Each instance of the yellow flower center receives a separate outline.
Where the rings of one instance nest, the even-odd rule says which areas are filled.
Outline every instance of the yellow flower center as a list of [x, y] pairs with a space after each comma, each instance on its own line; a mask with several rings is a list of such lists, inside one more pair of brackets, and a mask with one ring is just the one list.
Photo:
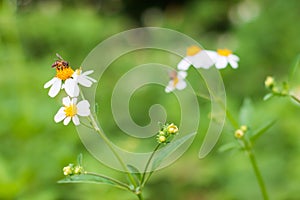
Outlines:
[[196, 54], [201, 51], [201, 48], [197, 46], [191, 46], [187, 48], [187, 49], [186, 55], [188, 56], [192, 56]]
[[56, 77], [64, 81], [69, 78], [71, 78], [74, 72], [72, 69], [73, 68], [68, 67], [65, 67], [61, 68], [56, 68]]
[[71, 104], [70, 106], [65, 106], [65, 110], [64, 111], [67, 117], [72, 117], [76, 115], [77, 113], [77, 108], [75, 104]]
[[173, 78], [173, 85], [174, 87], [178, 84], [179, 80], [177, 76]]
[[232, 54], [232, 51], [228, 49], [218, 49], [217, 52], [219, 55], [224, 56], [228, 56]]

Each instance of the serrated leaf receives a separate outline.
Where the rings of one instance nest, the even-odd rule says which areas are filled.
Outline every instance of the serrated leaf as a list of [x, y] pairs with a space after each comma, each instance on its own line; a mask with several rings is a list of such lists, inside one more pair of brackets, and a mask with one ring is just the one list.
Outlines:
[[83, 157], [81, 152], [77, 157], [77, 165], [82, 166], [82, 157]]
[[271, 120], [273, 121], [270, 121], [265, 124], [260, 128], [254, 132], [250, 138], [251, 141], [254, 142], [262, 135], [268, 130], [275, 124], [275, 120]]
[[142, 176], [138, 169], [135, 167], [131, 165], [127, 165], [128, 169], [129, 169], [130, 173], [134, 175], [138, 181], [140, 181]]
[[158, 152], [156, 156], [154, 157], [152, 166], [152, 170], [155, 170], [161, 163], [164, 159], [165, 159], [172, 153], [188, 140], [197, 133], [191, 133], [179, 139], [175, 140], [168, 144]]
[[101, 184], [105, 184], [120, 188], [127, 189], [128, 189], [127, 185], [116, 180], [115, 180], [112, 178], [101, 175], [89, 174], [81, 174], [79, 175], [73, 175], [59, 181], [57, 182], [60, 183], [88, 183]]
[[253, 109], [254, 111], [252, 102], [249, 98], [245, 98], [243, 103], [242, 108], [241, 106], [239, 117], [239, 121], [241, 125], [246, 125], [250, 122], [253, 115]]
[[218, 150], [220, 152], [226, 152], [227, 151], [232, 150], [239, 147], [237, 144], [238, 143], [231, 142], [233, 143], [228, 143], [221, 146]]
[[263, 97], [263, 100], [266, 101], [274, 96], [273, 93], [269, 93], [267, 94]]

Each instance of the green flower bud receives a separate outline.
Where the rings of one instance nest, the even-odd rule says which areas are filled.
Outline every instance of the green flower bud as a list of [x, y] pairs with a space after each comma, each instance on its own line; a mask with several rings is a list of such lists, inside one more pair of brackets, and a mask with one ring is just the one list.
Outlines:
[[241, 139], [244, 135], [244, 132], [240, 129], [239, 129], [235, 131], [235, 134], [234, 134], [237, 139]]

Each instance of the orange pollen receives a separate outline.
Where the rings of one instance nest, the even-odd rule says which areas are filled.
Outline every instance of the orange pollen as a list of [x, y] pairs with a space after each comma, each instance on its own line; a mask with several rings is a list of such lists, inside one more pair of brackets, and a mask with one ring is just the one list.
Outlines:
[[188, 56], [192, 56], [198, 53], [202, 50], [200, 47], [196, 46], [191, 46], [187, 48], [186, 56], [187, 55]]
[[71, 104], [70, 106], [65, 106], [65, 110], [64, 111], [67, 117], [72, 117], [76, 115], [77, 113], [77, 108], [75, 104]]
[[177, 76], [173, 79], [173, 85], [174, 87], [178, 84], [179, 80]]
[[72, 69], [73, 68], [68, 67], [64, 67], [59, 69], [57, 67], [56, 70], [56, 77], [64, 81], [69, 78], [71, 78], [74, 72]]
[[222, 56], [226, 56], [226, 57], [232, 54], [232, 51], [228, 49], [219, 49], [218, 48], [217, 53]]

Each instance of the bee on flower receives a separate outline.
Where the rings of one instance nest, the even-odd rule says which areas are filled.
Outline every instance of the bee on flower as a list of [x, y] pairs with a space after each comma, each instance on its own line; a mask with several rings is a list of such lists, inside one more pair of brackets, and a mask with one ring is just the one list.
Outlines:
[[168, 75], [170, 76], [170, 80], [166, 88], [165, 87], [165, 92], [168, 93], [169, 93], [176, 89], [181, 90], [183, 90], [187, 85], [185, 81], [186, 75], [187, 77], [187, 72], [183, 71], [175, 72], [177, 71], [173, 71]]
[[188, 70], [191, 65], [192, 65], [196, 68], [202, 68], [207, 69], [211, 67], [214, 63], [212, 59], [211, 60], [211, 56], [213, 56], [214, 51], [204, 50], [199, 47], [194, 45], [187, 48], [186, 53], [186, 57], [185, 57], [181, 60], [177, 66], [178, 69], [181, 70]]
[[79, 96], [80, 89], [79, 88], [78, 84], [79, 84], [86, 87], [90, 87], [95, 80], [87, 76], [94, 72], [92, 70], [82, 73], [82, 72], [81, 68], [74, 71], [70, 66], [68, 62], [64, 60], [63, 59], [59, 54], [56, 54], [58, 58], [52, 65], [52, 67], [56, 69], [56, 73], [55, 77], [54, 77], [44, 85], [44, 88], [50, 88], [48, 95], [53, 98], [54, 97], [58, 94], [61, 89], [64, 89], [68, 96], [72, 97], [76, 97]]
[[90, 115], [90, 105], [88, 101], [87, 100], [83, 100], [78, 103], [77, 102], [77, 98], [64, 97], [62, 101], [63, 105], [64, 106], [60, 108], [57, 113], [54, 117], [54, 121], [57, 123], [63, 121], [64, 126], [65, 125], [68, 125], [71, 120], [76, 126], [80, 124], [80, 121], [78, 116], [82, 116], [85, 117]]

